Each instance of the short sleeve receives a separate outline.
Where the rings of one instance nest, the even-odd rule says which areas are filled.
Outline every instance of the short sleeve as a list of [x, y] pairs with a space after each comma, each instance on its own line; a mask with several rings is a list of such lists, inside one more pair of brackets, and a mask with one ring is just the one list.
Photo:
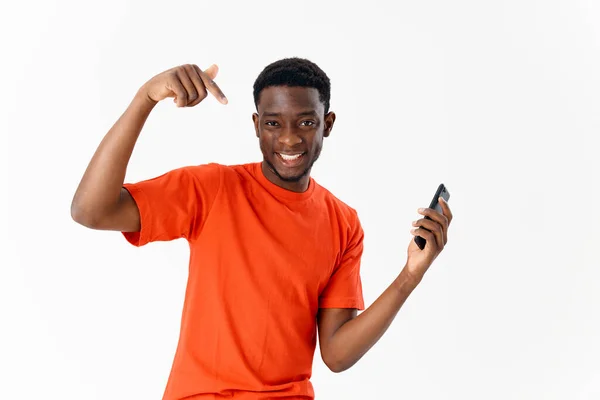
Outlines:
[[364, 233], [357, 215], [354, 214], [355, 218], [354, 222], [354, 226], [350, 235], [347, 245], [340, 262], [335, 268], [328, 282], [319, 299], [319, 308], [355, 308], [359, 310], [364, 310], [364, 303], [360, 273], [361, 258], [363, 251], [363, 245]]
[[122, 186], [130, 193], [137, 205], [140, 214], [141, 228], [139, 232], [122, 232], [126, 240], [135, 246], [142, 246], [150, 242], [159, 241], [168, 241], [180, 238], [193, 239], [199, 232], [204, 222], [207, 218], [219, 191], [221, 180], [221, 173], [219, 164], [206, 164], [197, 166], [189, 166], [176, 169], [154, 178], [134, 183], [127, 183]]

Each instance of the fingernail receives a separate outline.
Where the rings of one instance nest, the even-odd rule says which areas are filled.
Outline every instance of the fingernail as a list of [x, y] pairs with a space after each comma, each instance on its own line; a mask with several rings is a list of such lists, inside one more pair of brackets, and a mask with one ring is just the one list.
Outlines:
[[419, 207], [418, 212], [422, 212], [426, 209], [423, 208], [420, 208]]

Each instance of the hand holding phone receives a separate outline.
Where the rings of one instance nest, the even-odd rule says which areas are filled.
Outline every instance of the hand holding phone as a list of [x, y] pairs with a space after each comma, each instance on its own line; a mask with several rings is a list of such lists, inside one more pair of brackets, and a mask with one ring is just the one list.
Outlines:
[[[442, 197], [447, 203], [450, 197], [450, 193], [442, 182], [438, 187], [432, 200], [429, 206], [429, 208], [433, 209], [441, 213], [442, 213], [442, 209], [438, 201], [438, 197]], [[426, 244], [426, 240], [419, 236], [415, 236], [414, 239], [415, 242], [420, 249], [423, 250]], [[430, 219], [428, 216], [424, 218]]]

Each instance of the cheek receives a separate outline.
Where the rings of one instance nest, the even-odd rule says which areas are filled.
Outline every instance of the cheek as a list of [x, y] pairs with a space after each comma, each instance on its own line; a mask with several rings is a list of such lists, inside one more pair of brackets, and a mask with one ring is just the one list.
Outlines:
[[322, 135], [317, 135], [313, 140], [311, 146], [313, 150], [318, 151], [322, 148], [323, 143], [323, 139]]
[[267, 134], [263, 131], [258, 135], [260, 148], [264, 154], [271, 153], [273, 148], [272, 143], [272, 139], [273, 141], [272, 135]]

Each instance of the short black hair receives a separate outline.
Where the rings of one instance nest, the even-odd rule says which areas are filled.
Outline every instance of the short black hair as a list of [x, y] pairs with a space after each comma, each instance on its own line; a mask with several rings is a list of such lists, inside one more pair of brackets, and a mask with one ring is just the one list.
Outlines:
[[265, 67], [256, 80], [253, 87], [254, 97], [254, 102], [257, 109], [260, 95], [263, 89], [273, 86], [306, 87], [311, 87], [317, 89], [319, 93], [319, 99], [324, 105], [325, 113], [329, 113], [331, 87], [329, 78], [321, 68], [316, 64], [304, 58], [293, 57], [282, 59], [274, 62]]

